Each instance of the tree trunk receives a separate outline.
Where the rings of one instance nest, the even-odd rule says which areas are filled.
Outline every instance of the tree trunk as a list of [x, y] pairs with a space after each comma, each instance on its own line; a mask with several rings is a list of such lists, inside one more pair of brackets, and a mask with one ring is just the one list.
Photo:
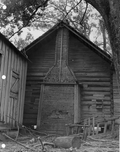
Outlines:
[[95, 8], [98, 10], [98, 11], [102, 16], [104, 20], [105, 25], [108, 32], [109, 37], [112, 50], [114, 63], [117, 75], [118, 83], [120, 89], [120, 73], [119, 75], [120, 71], [120, 0], [85, 0], [86, 2], [90, 4]]

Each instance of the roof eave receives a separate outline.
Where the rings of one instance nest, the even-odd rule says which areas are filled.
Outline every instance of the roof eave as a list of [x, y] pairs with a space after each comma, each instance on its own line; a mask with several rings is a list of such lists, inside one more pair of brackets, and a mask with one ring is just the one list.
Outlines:
[[13, 50], [21, 56], [25, 58], [27, 61], [27, 56], [22, 52], [17, 49], [5, 36], [1, 33], [0, 32], [0, 36], [3, 41], [9, 45], [7, 46], [11, 46], [9, 47], [13, 48]]

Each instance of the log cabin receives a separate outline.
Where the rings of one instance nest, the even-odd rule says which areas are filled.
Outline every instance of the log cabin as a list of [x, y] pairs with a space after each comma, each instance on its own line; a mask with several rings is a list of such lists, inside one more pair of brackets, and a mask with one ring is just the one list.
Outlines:
[[[0, 33], [0, 119], [1, 125], [8, 124], [11, 128], [15, 127], [19, 124], [21, 124], [22, 126], [23, 118], [24, 103], [25, 91], [26, 83], [27, 65], [27, 59], [25, 55], [21, 52], [4, 36]], [[0, 128], [1, 130], [1, 126]]]
[[117, 84], [112, 58], [109, 54], [102, 50], [78, 32], [68, 24], [63, 21], [61, 21], [52, 28], [29, 45], [24, 50], [31, 62], [28, 63], [26, 90], [24, 112], [24, 119], [23, 123], [27, 126], [37, 125], [38, 129], [42, 131], [50, 132], [65, 133], [65, 124], [74, 123], [78, 123], [82, 120], [94, 116], [106, 116], [119, 115], [119, 110], [120, 106], [119, 101], [120, 98], [118, 93]]

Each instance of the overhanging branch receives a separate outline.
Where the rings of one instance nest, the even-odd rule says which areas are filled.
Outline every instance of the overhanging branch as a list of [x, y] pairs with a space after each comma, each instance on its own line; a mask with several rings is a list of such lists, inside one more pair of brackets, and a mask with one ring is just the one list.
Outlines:
[[33, 18], [40, 7], [45, 6], [46, 6], [46, 5], [49, 0], [47, 0], [41, 4], [40, 5], [36, 7], [35, 11], [31, 14], [27, 22], [25, 23], [27, 24], [25, 24], [14, 33], [7, 39], [10, 39], [16, 34], [20, 32], [24, 27], [28, 26], [30, 22]]
[[81, 20], [80, 23], [82, 25], [85, 15], [87, 11], [88, 5], [87, 1], [86, 3], [86, 6], [85, 11]]
[[72, 10], [82, 2], [82, 0], [80, 0], [80, 1], [67, 12], [63, 19], [64, 20]]

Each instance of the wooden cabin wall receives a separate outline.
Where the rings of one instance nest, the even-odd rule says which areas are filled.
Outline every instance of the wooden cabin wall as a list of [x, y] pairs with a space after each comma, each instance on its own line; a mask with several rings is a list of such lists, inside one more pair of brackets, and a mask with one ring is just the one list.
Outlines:
[[114, 71], [113, 76], [113, 92], [114, 106], [114, 115], [116, 116], [120, 116], [120, 95], [119, 91], [120, 91], [118, 87], [117, 76], [116, 78], [116, 74]]
[[[6, 123], [12, 124], [10, 125], [14, 127], [17, 123], [18, 123], [22, 124], [23, 118], [24, 99], [25, 93], [26, 76], [27, 68], [27, 62], [25, 58], [18, 52], [6, 44], [5, 41], [0, 40], [0, 81], [0, 111], [1, 121], [3, 121]], [[4, 80], [2, 79], [2, 75], [6, 75], [6, 79]]]
[[[111, 115], [112, 111], [111, 103], [113, 102], [112, 99], [112, 86], [111, 81], [112, 83], [112, 78], [110, 70], [110, 64], [108, 63], [97, 54], [88, 47], [83, 44], [83, 42], [79, 40], [71, 33], [70, 35], [69, 50], [69, 65], [70, 67], [73, 71], [77, 79], [80, 84], [81, 90], [80, 88], [81, 100], [81, 109], [82, 119], [88, 118], [93, 116], [102, 115]], [[102, 108], [97, 104], [98, 102], [101, 104]]]
[[54, 64], [55, 62], [55, 36], [53, 35], [44, 42], [40, 43], [33, 48], [33, 50], [29, 50], [27, 54], [28, 55], [31, 62], [28, 63], [27, 79], [26, 86], [25, 107], [24, 110], [24, 125], [29, 126], [38, 124], [37, 123], [38, 106], [40, 95], [41, 87], [41, 83], [49, 70]]
[[[71, 33], [70, 32], [69, 45], [68, 55], [69, 57], [68, 66], [71, 68], [75, 75], [79, 83], [80, 89], [80, 103], [81, 109], [82, 119], [94, 116], [100, 115], [106, 115], [110, 116], [113, 112], [113, 106], [112, 108], [113, 103], [112, 84], [112, 77], [110, 65], [111, 64], [106, 61], [107, 60], [102, 58], [102, 55], [100, 58], [100, 54], [96, 54], [93, 50], [91, 50], [89, 46], [87, 47], [82, 41], [78, 40], [78, 38]], [[24, 125], [29, 126], [38, 124], [37, 123], [38, 105], [40, 97], [41, 87], [44, 78], [52, 66], [54, 66], [55, 60], [55, 50], [56, 34], [47, 37], [42, 41], [30, 48], [30, 49], [27, 53], [28, 56], [31, 61], [28, 64], [27, 78], [26, 91], [24, 111]], [[102, 104], [99, 107], [98, 103]]]

